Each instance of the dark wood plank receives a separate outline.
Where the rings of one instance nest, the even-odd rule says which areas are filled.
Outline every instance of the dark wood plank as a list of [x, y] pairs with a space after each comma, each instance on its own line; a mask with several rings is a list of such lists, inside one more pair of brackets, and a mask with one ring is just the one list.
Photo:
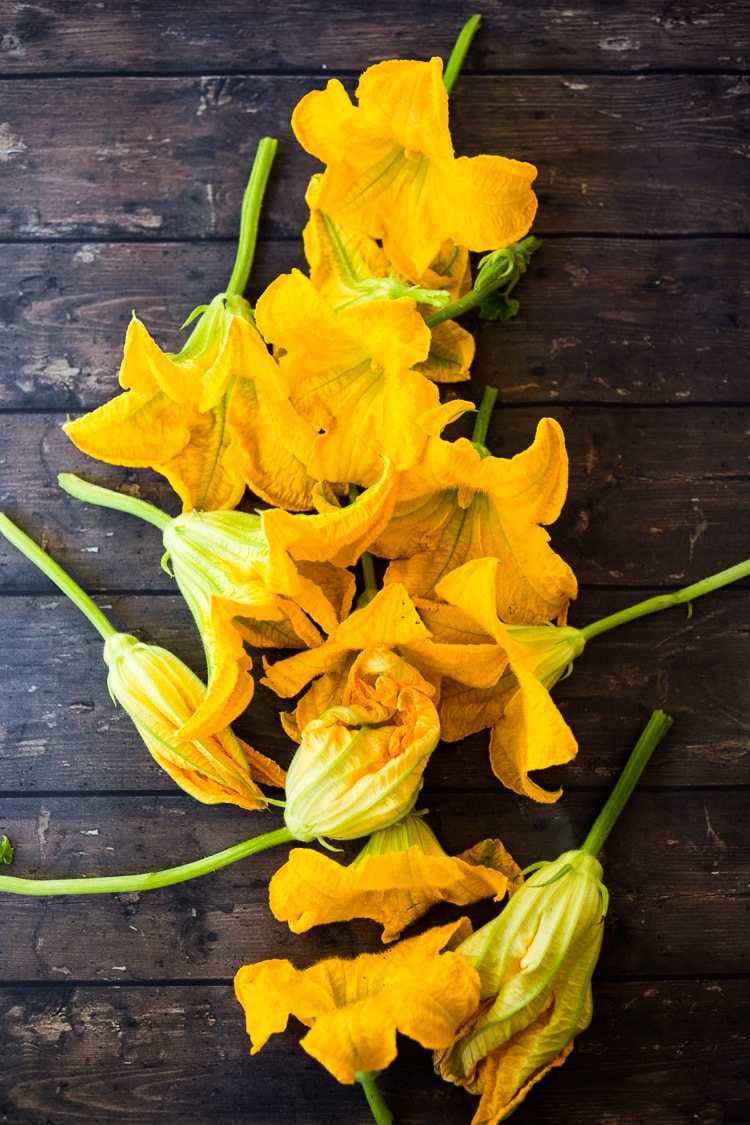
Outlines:
[[[143, 893], [37, 898], [2, 894], [3, 981], [25, 980], [137, 982], [147, 980], [230, 979], [251, 946], [255, 958], [287, 957], [306, 964], [318, 958], [380, 948], [380, 927], [365, 921], [327, 925], [298, 936], [273, 920], [267, 902], [267, 880], [284, 863], [287, 847], [254, 856], [222, 870], [173, 887]], [[602, 852], [606, 884], [612, 895], [600, 971], [609, 976], [675, 977], [705, 973], [747, 973], [745, 872], [750, 846], [746, 817], [747, 790], [650, 791], [648, 781], [662, 772], [657, 767], [649, 771]], [[16, 860], [2, 872], [35, 878], [137, 873], [192, 861], [280, 825], [278, 813], [250, 814], [231, 808], [204, 808], [182, 796], [154, 798], [49, 797], [0, 801], [1, 826], [17, 846]], [[542, 806], [503, 791], [458, 793], [424, 790], [419, 804], [430, 809], [429, 821], [446, 848], [454, 854], [488, 836], [501, 837], [521, 866], [551, 858], [581, 843], [603, 801], [603, 793], [569, 791], [555, 806]], [[440, 924], [467, 912], [478, 926], [496, 915], [499, 907], [488, 901], [471, 908], [439, 907], [419, 925]], [[345, 855], [353, 859], [361, 844], [346, 846]]]
[[[744, 241], [720, 239], [622, 240], [606, 238], [553, 238], [537, 254], [517, 294], [522, 304], [519, 316], [505, 324], [466, 320], [478, 341], [473, 380], [499, 384], [503, 400], [510, 403], [574, 401], [624, 403], [741, 402], [750, 395], [741, 360], [750, 347], [744, 308], [750, 296], [750, 269]], [[192, 309], [221, 290], [229, 278], [233, 248], [227, 241], [201, 244], [23, 243], [4, 247], [5, 270], [0, 281], [0, 407], [81, 411], [97, 405], [114, 391], [128, 321], [135, 310], [164, 350], [177, 352], [187, 336], [178, 329]], [[247, 294], [253, 301], [278, 274], [305, 266], [300, 244], [293, 242], [261, 243]]]
[[[695, 603], [690, 619], [680, 608], [666, 611], [592, 640], [569, 678], [556, 686], [554, 696], [580, 743], [579, 757], [564, 769], [545, 771], [543, 785], [608, 787], [652, 708], [663, 707], [676, 717], [677, 727], [652, 768], [657, 784], [683, 786], [726, 786], [747, 784], [747, 738], [748, 590], [739, 588], [715, 593]], [[176, 791], [175, 786], [153, 762], [127, 716], [109, 700], [99, 637], [73, 606], [54, 594], [4, 599], [0, 604], [0, 678], [0, 792]], [[200, 644], [184, 605], [174, 597], [101, 598], [117, 627], [170, 648], [200, 674], [205, 675]], [[466, 784], [503, 794], [489, 770], [486, 733], [459, 744], [446, 745], [433, 757], [427, 777], [428, 787], [442, 793]], [[260, 684], [248, 711], [234, 726], [245, 739], [286, 765], [294, 747], [279, 725], [278, 712], [288, 706]], [[571, 615], [571, 624], [586, 624], [652, 593], [584, 590]]]
[[[277, 135], [282, 143], [262, 229], [275, 237], [298, 237], [306, 218], [303, 194], [310, 174], [321, 166], [301, 150], [290, 133], [289, 117], [300, 96], [321, 83], [297, 77], [261, 77], [19, 80], [0, 83], [0, 97], [6, 118], [4, 160], [0, 165], [0, 237], [8, 239], [137, 239], [234, 237], [241, 197], [259, 138]], [[575, 82], [556, 76], [466, 76], [455, 99], [452, 122], [457, 151], [470, 154], [491, 149], [538, 165], [539, 233], [741, 233], [747, 230], [745, 187], [747, 174], [746, 115], [750, 89], [734, 75], [692, 75], [590, 76]], [[668, 205], [679, 195], [679, 209]]]
[[[147, 1125], [168, 1105], [172, 1119], [203, 1125], [219, 1121], [232, 1125], [297, 1125], [370, 1125], [372, 1119], [358, 1087], [336, 1087], [332, 1078], [297, 1045], [303, 1029], [292, 1020], [286, 1034], [274, 1037], [257, 1056], [250, 1058], [241, 1013], [228, 985], [106, 989], [58, 986], [30, 991], [11, 989], [0, 992], [0, 1041], [5, 1059], [0, 1084], [0, 1115], [19, 1125], [38, 1125], [42, 1120], [67, 1125], [84, 1120], [122, 1120]], [[595, 1020], [579, 1040], [568, 1062], [535, 1087], [513, 1117], [519, 1125], [558, 1125], [562, 1120], [584, 1125], [714, 1125], [744, 1122], [749, 1108], [745, 1051], [750, 999], [745, 985], [708, 979], [670, 983], [595, 981]], [[398, 1058], [379, 1082], [400, 1125], [469, 1125], [477, 1100], [434, 1077], [429, 1053], [401, 1038]]]
[[[209, 11], [196, 0], [183, 0], [177, 8], [164, 0], [135, 4], [109, 0], [105, 19], [95, 0], [85, 0], [64, 14], [54, 0], [38, 0], [3, 14], [1, 68], [3, 74], [48, 72], [206, 71], [240, 70], [359, 69], [388, 57], [425, 58], [432, 54], [448, 55], [465, 15], [449, 0], [413, 3], [407, 8], [393, 0], [381, 0], [375, 20], [371, 8], [359, 1], [326, 4], [324, 19], [311, 4], [293, 1], [277, 8], [256, 4], [241, 7], [229, 0], [217, 0]], [[746, 10], [741, 0], [724, 0], [720, 7], [702, 4], [633, 2], [615, 8], [598, 0], [585, 0], [574, 7], [552, 2], [543, 7], [487, 0], [481, 5], [483, 24], [466, 64], [466, 72], [550, 68], [562, 72], [593, 68], [639, 71], [658, 67], [736, 69], [746, 63], [748, 44]]]
[[[747, 554], [747, 536], [737, 513], [748, 510], [748, 408], [646, 407], [615, 411], [596, 407], [500, 408], [494, 414], [487, 444], [498, 456], [511, 456], [531, 443], [539, 417], [548, 414], [563, 423], [570, 459], [570, 483], [566, 509], [551, 531], [554, 548], [568, 560], [582, 584], [627, 585], [684, 585], [742, 560]], [[85, 504], [61, 494], [56, 478], [59, 471], [71, 471], [102, 484], [132, 490], [169, 512], [176, 512], [175, 497], [168, 485], [149, 471], [125, 470], [100, 464], [78, 452], [60, 428], [64, 417], [44, 414], [0, 415], [0, 454], [4, 461], [0, 505], [35, 538], [43, 537], [48, 550], [84, 582], [99, 590], [171, 588], [170, 580], [159, 570], [160, 538], [150, 524]], [[15, 550], [0, 541], [0, 585], [5, 592], [49, 589], [48, 584]], [[470, 418], [445, 433], [451, 438], [470, 431]]]

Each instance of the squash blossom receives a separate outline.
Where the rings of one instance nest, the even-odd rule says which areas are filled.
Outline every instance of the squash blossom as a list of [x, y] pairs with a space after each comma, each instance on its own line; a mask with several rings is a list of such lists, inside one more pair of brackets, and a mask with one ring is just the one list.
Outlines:
[[[529, 777], [529, 771], [566, 763], [578, 752], [575, 736], [550, 697], [551, 688], [570, 671], [589, 640], [616, 627], [671, 607], [687, 603], [750, 574], [750, 559], [678, 590], [657, 595], [579, 628], [570, 626], [538, 625], [506, 625], [496, 614], [496, 575], [498, 560], [490, 557], [472, 560], [446, 575], [435, 587], [437, 596], [475, 622], [487, 638], [493, 638], [507, 657], [508, 667], [493, 686], [476, 701], [477, 710], [483, 709], [488, 718], [486, 725], [491, 727], [490, 758], [493, 771], [502, 783], [514, 791], [548, 803], [558, 799], [562, 791], [546, 791]], [[445, 713], [445, 698], [441, 703], [441, 719]]]
[[400, 482], [393, 517], [372, 548], [372, 553], [392, 559], [384, 580], [401, 582], [413, 597], [432, 598], [439, 579], [472, 560], [491, 556], [500, 561], [494, 572], [497, 616], [509, 624], [530, 625], [546, 619], [565, 621], [570, 600], [577, 595], [577, 582], [569, 565], [549, 547], [549, 535], [543, 527], [557, 520], [565, 499], [568, 481], [568, 462], [563, 431], [555, 420], [545, 417], [539, 422], [533, 444], [512, 458], [495, 458], [463, 437], [451, 443], [433, 435], [426, 444], [418, 461]]
[[309, 1029], [300, 1042], [305, 1052], [319, 1061], [340, 1082], [349, 1084], [386, 1068], [397, 1055], [396, 1032], [406, 1035], [428, 1048], [447, 1046], [479, 1002], [478, 975], [466, 959], [451, 952], [472, 928], [465, 917], [457, 922], [433, 929], [379, 953], [365, 953], [351, 960], [333, 957], [301, 971], [285, 960], [269, 960], [241, 967], [235, 977], [235, 995], [245, 1010], [247, 1031], [252, 1043], [251, 1054], [256, 1054], [273, 1034], [285, 1031], [291, 1014]]
[[191, 314], [186, 324], [198, 319], [185, 345], [176, 354], [162, 351], [135, 315], [128, 326], [119, 378], [123, 392], [88, 414], [65, 424], [63, 428], [79, 450], [110, 464], [151, 468], [165, 477], [182, 501], [183, 511], [234, 509], [248, 486], [268, 503], [295, 510], [311, 508], [310, 490], [314, 485], [304, 466], [315, 433], [290, 404], [283, 377], [256, 328], [251, 307], [242, 295], [253, 260], [261, 200], [277, 143], [267, 137], [261, 141], [244, 198], [237, 258], [227, 288]]
[[443, 61], [435, 56], [429, 62], [389, 60], [370, 67], [362, 74], [356, 92], [358, 104], [354, 106], [341, 82], [333, 78], [324, 90], [307, 93], [294, 110], [291, 125], [301, 145], [328, 166], [320, 178], [317, 205], [339, 223], [382, 241], [387, 257], [403, 275], [419, 279], [436, 258], [446, 240], [475, 251], [498, 249], [517, 241], [529, 230], [538, 204], [530, 186], [537, 173], [533, 165], [499, 156], [455, 157], [449, 129], [448, 93], [443, 82]]
[[276, 920], [287, 921], [292, 932], [302, 933], [316, 925], [361, 917], [371, 919], [383, 925], [383, 943], [397, 939], [403, 929], [417, 921], [435, 904], [446, 901], [464, 906], [489, 896], [499, 902], [521, 872], [499, 840], [487, 839], [455, 857], [448, 856], [420, 814], [411, 814], [400, 821], [374, 833], [353, 862], [348, 867], [309, 848], [292, 849], [287, 862], [274, 874], [269, 886], [269, 904]]
[[200, 739], [187, 740], [179, 732], [197, 710], [205, 694], [205, 685], [186, 665], [166, 649], [144, 643], [127, 634], [113, 633], [104, 644], [104, 659], [108, 667], [108, 687], [113, 700], [127, 711], [153, 758], [181, 788], [204, 804], [231, 803], [247, 809], [266, 809], [267, 802], [256, 780], [283, 788], [285, 772], [271, 760], [245, 744], [227, 727]]
[[247, 809], [264, 809], [268, 802], [256, 781], [283, 787], [285, 773], [276, 763], [241, 742], [227, 726], [202, 740], [182, 739], [180, 732], [199, 706], [205, 695], [205, 685], [184, 663], [166, 649], [138, 641], [136, 637], [117, 632], [98, 606], [50, 556], [5, 516], [0, 513], [0, 532], [69, 597], [104, 639], [104, 659], [108, 667], [108, 687], [113, 700], [127, 711], [153, 757], [180, 787], [204, 803], [229, 802]]
[[422, 774], [440, 736], [439, 718], [431, 698], [434, 688], [409, 664], [384, 645], [377, 645], [363, 651], [353, 665], [341, 705], [332, 706], [302, 728], [299, 746], [287, 771], [285, 821], [290, 833], [298, 840], [307, 841], [328, 836], [338, 839], [351, 839], [368, 835], [404, 817], [413, 807], [422, 784]]
[[381, 462], [381, 479], [346, 508], [331, 504], [329, 511], [316, 515], [293, 514], [276, 508], [257, 513], [188, 511], [172, 519], [145, 501], [82, 481], [73, 474], [59, 474], [59, 484], [74, 497], [133, 514], [161, 528], [166, 553], [162, 565], [172, 573], [200, 631], [206, 658], [208, 681], [205, 696], [180, 733], [183, 738], [205, 737], [228, 724], [248, 706], [253, 694], [252, 662], [243, 645], [301, 648], [317, 646], [324, 640], [319, 629], [331, 633], [350, 609], [356, 580], [346, 568], [384, 525], [392, 508], [392, 468]]
[[537, 1081], [569, 1056], [575, 1036], [589, 1025], [593, 1010], [591, 981], [601, 948], [609, 896], [602, 880], [603, 870], [596, 856], [628, 799], [648, 759], [673, 722], [670, 717], [658, 711], [653, 714], [608, 801], [580, 849], [568, 851], [552, 862], [542, 862], [527, 870], [532, 872], [498, 917], [474, 933], [457, 948], [479, 975], [481, 983], [480, 1005], [449, 1048], [436, 1055], [435, 1067], [442, 1077], [482, 1097], [471, 1125], [495, 1125], [510, 1115]]

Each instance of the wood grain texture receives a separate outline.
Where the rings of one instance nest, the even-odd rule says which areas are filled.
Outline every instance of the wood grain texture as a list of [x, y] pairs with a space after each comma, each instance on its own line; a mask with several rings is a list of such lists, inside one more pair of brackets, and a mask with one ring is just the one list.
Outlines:
[[[0, 101], [5, 119], [4, 161], [0, 162], [0, 237], [14, 239], [139, 240], [234, 237], [242, 195], [258, 140], [267, 135], [279, 138], [281, 147], [264, 213], [263, 234], [275, 237], [298, 237], [307, 218], [303, 195], [310, 175], [321, 168], [294, 140], [288, 121], [297, 102], [316, 82], [295, 77], [261, 75], [250, 77], [66, 79], [0, 81]], [[471, 155], [487, 150], [535, 163], [541, 212], [535, 228], [539, 234], [584, 232], [642, 234], [747, 233], [746, 197], [748, 84], [735, 75], [691, 74], [629, 77], [593, 75], [579, 81], [536, 75], [464, 76], [452, 102], [452, 129], [459, 153]], [[665, 204], [680, 196], [679, 208]]]
[[[0, 72], [8, 74], [43, 72], [119, 73], [153, 71], [267, 71], [344, 69], [354, 73], [386, 57], [423, 58], [449, 52], [462, 23], [475, 9], [446, 0], [411, 3], [407, 14], [397, 0], [381, 0], [374, 20], [372, 7], [360, 1], [332, 0], [322, 11], [298, 0], [280, 6], [238, 5], [230, 0], [215, 0], [209, 11], [199, 0], [182, 0], [178, 7], [166, 0], [108, 0], [106, 18], [96, 0], [84, 0], [65, 13], [53, 0], [36, 0], [3, 13]], [[574, 8], [567, 4], [522, 5], [486, 0], [481, 6], [483, 26], [466, 63], [466, 72], [548, 68], [561, 72], [592, 68], [636, 71], [667, 67], [713, 69], [741, 68], [746, 62], [749, 42], [746, 7], [741, 0], [726, 0], [719, 6], [694, 0], [641, 0], [614, 7], [605, 0], [582, 0]]]
[[[547, 239], [518, 290], [521, 314], [502, 326], [466, 318], [479, 343], [472, 383], [443, 390], [478, 400], [486, 383], [501, 388], [487, 443], [501, 457], [524, 449], [545, 413], [563, 423], [570, 456], [569, 502], [551, 532], [553, 546], [573, 565], [582, 586], [569, 620], [579, 626], [650, 595], [697, 580], [748, 555], [747, 196], [750, 23], [745, 0], [632, 0], [567, 4], [490, 0], [451, 103], [453, 136], [459, 153], [500, 152], [535, 162], [540, 207], [534, 231]], [[112, 397], [127, 323], [135, 309], [164, 349], [176, 350], [186, 314], [224, 287], [231, 269], [241, 196], [259, 137], [280, 137], [249, 293], [251, 301], [280, 273], [302, 264], [303, 190], [317, 164], [293, 139], [288, 118], [300, 95], [338, 75], [353, 92], [360, 69], [384, 58], [446, 54], [470, 9], [442, 0], [405, 6], [299, 0], [274, 6], [230, 0], [30, 2], [0, 9], [0, 506], [49, 549], [110, 613], [117, 627], [166, 645], [203, 673], [196, 628], [159, 564], [159, 534], [130, 517], [88, 507], [59, 493], [55, 475], [66, 468], [176, 511], [175, 498], [156, 474], [100, 465], [76, 452], [60, 429], [63, 420]], [[419, 801], [449, 852], [499, 834], [521, 864], [552, 856], [580, 842], [652, 708], [663, 707], [676, 718], [602, 856], [612, 899], [595, 987], [595, 1017], [567, 1063], [537, 1086], [512, 1118], [517, 1125], [742, 1125], [750, 1121], [747, 905], [750, 841], [747, 827], [750, 586], [745, 583], [594, 639], [553, 695], [580, 742], [577, 758], [537, 780], [565, 791], [556, 805], [538, 806], [503, 789], [490, 773], [486, 734], [438, 748]], [[296, 1021], [253, 1059], [230, 981], [239, 964], [277, 955], [305, 965], [321, 957], [381, 948], [379, 928], [363, 920], [293, 935], [269, 915], [266, 882], [286, 854], [279, 848], [190, 883], [146, 894], [52, 899], [2, 896], [0, 918], [0, 1122], [16, 1125], [189, 1122], [195, 1125], [364, 1125], [372, 1119], [359, 1089], [340, 1086], [299, 1047]], [[14, 873], [40, 876], [150, 870], [205, 855], [278, 824], [279, 815], [200, 805], [178, 790], [152, 760], [129, 720], [108, 698], [100, 639], [77, 611], [12, 549], [0, 543], [0, 827], [17, 845]], [[381, 1080], [398, 1125], [469, 1125], [476, 1101], [433, 1077], [430, 1054], [401, 1038], [398, 1059]], [[262, 685], [236, 730], [257, 747], [286, 762], [293, 748], [278, 724], [279, 702]], [[498, 909], [486, 901], [468, 911], [478, 925]], [[444, 905], [424, 922], [448, 921], [459, 912]]]
[[[301, 1027], [273, 1039], [255, 1059], [249, 1056], [247, 1039], [236, 1031], [242, 1016], [228, 985], [96, 989], [62, 984], [31, 990], [13, 989], [0, 991], [0, 1037], [7, 1063], [0, 1079], [0, 1110], [6, 1120], [26, 1125], [47, 1121], [64, 1125], [100, 1119], [148, 1124], [167, 1108], [173, 1119], [203, 1125], [218, 1121], [239, 1125], [275, 1125], [279, 1120], [304, 1121], [306, 1125], [369, 1125], [372, 1119], [357, 1087], [335, 1088], [333, 1081], [298, 1045]], [[640, 1120], [652, 1125], [714, 1125], [743, 1121], [747, 1090], [746, 1059], [750, 998], [744, 983], [712, 980], [596, 982], [595, 1018], [564, 1067], [550, 1075], [515, 1113], [514, 1125], [558, 1125], [561, 1120], [584, 1125], [629, 1125]], [[401, 1125], [450, 1125], [469, 1120], [477, 1102], [464, 1092], [435, 1078], [428, 1053], [404, 1039], [398, 1058], [380, 1083]], [[630, 1081], [621, 1081], [624, 1058], [629, 1060]]]
[[[750, 388], [738, 360], [750, 347], [746, 310], [750, 295], [750, 268], [744, 242], [717, 238], [661, 240], [563, 237], [550, 239], [533, 259], [528, 275], [515, 292], [522, 305], [517, 317], [502, 325], [468, 317], [465, 322], [478, 338], [473, 378], [480, 384], [495, 382], [505, 403], [596, 402], [654, 404], [749, 402]], [[88, 410], [118, 390], [116, 379], [128, 322], [134, 310], [163, 349], [177, 352], [186, 336], [178, 329], [192, 309], [220, 291], [229, 278], [233, 248], [228, 242], [151, 244], [26, 242], [4, 246], [5, 270], [0, 278], [0, 409]], [[306, 266], [299, 241], [261, 243], [248, 294], [254, 301], [278, 274]], [[462, 395], [472, 393], [471, 383], [455, 387]]]

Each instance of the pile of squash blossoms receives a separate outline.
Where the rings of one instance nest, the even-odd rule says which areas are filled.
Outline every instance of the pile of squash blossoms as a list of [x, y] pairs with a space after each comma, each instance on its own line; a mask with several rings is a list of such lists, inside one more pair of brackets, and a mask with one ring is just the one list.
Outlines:
[[[226, 290], [192, 313], [193, 331], [179, 354], [164, 354], [135, 315], [127, 331], [118, 396], [64, 428], [77, 447], [101, 462], [152, 469], [166, 477], [183, 505], [175, 518], [136, 498], [61, 473], [60, 486], [82, 500], [119, 509], [154, 524], [163, 534], [165, 562], [195, 619], [205, 654], [205, 682], [166, 650], [116, 630], [89, 597], [3, 515], [0, 529], [73, 598], [102, 635], [111, 696], [128, 711], [154, 758], [183, 789], [203, 803], [229, 802], [251, 811], [282, 804], [285, 826], [210, 857], [161, 872], [78, 881], [0, 878], [0, 890], [39, 894], [140, 890], [191, 878], [278, 843], [370, 839], [349, 866], [310, 848], [294, 848], [270, 884], [270, 909], [295, 932], [359, 916], [376, 920], [391, 944], [434, 904], [513, 896], [496, 921], [474, 934], [466, 917], [349, 961], [336, 958], [303, 971], [276, 959], [240, 968], [235, 985], [255, 1052], [294, 1015], [309, 1028], [301, 1044], [341, 1082], [362, 1082], [376, 1122], [392, 1121], [374, 1079], [395, 1057], [397, 1031], [434, 1050], [437, 1072], [481, 1097], [474, 1124], [502, 1121], [549, 1068], [562, 1063], [591, 1015], [591, 977], [601, 942], [607, 899], [596, 854], [647, 757], [672, 721], [658, 712], [641, 741], [640, 763], [589, 842], [526, 879], [499, 840], [483, 840], [458, 857], [447, 855], [415, 804], [435, 747], [487, 730], [492, 771], [507, 789], [545, 803], [558, 799], [530, 774], [573, 758], [577, 741], [548, 693], [592, 636], [623, 621], [706, 591], [694, 587], [579, 630], [565, 625], [577, 580], [544, 531], [560, 514], [567, 488], [567, 459], [561, 426], [544, 417], [528, 449], [509, 459], [494, 457], [484, 444], [493, 400], [441, 399], [438, 385], [469, 381], [475, 338], [454, 319], [472, 306], [493, 320], [514, 315], [512, 292], [539, 242], [528, 234], [536, 209], [533, 165], [494, 155], [455, 158], [448, 122], [449, 93], [475, 22], [459, 41], [444, 78], [442, 60], [382, 62], [361, 75], [354, 104], [339, 80], [302, 98], [291, 119], [296, 138], [325, 167], [309, 183], [304, 248], [308, 269], [279, 276], [251, 307], [243, 296], [252, 262], [260, 207], [276, 145], [262, 140], [246, 193], [235, 269]], [[252, 705], [258, 677], [284, 701], [280, 722], [297, 747], [287, 771], [234, 734], [230, 724]], [[445, 436], [450, 423], [474, 411], [473, 439]], [[260, 669], [247, 648], [268, 650]], [[247, 489], [263, 507], [248, 511]], [[474, 272], [469, 253], [484, 255]]]

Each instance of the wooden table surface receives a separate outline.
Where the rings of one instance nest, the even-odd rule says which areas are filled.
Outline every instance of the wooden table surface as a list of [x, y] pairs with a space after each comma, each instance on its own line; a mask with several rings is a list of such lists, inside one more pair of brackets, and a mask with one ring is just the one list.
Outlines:
[[[522, 312], [508, 324], [470, 322], [479, 343], [470, 396], [492, 382], [501, 388], [488, 443], [499, 456], [524, 448], [545, 413], [563, 423], [572, 460], [569, 498], [551, 540], [578, 574], [581, 590], [569, 619], [579, 626], [658, 591], [684, 585], [748, 557], [748, 242], [748, 3], [485, 0], [484, 21], [452, 97], [452, 132], [459, 153], [498, 152], [537, 164], [540, 207], [534, 231], [547, 240], [518, 291]], [[106, 606], [117, 627], [169, 646], [202, 673], [200, 650], [187, 612], [160, 568], [159, 534], [124, 515], [85, 506], [59, 492], [55, 474], [64, 469], [121, 486], [176, 512], [174, 496], [155, 474], [104, 467], [79, 454], [60, 430], [66, 416], [90, 409], [113, 395], [125, 330], [134, 309], [164, 349], [177, 350], [184, 316], [224, 287], [232, 264], [241, 196], [257, 142], [265, 134], [280, 138], [249, 298], [302, 259], [303, 188], [318, 164], [295, 143], [288, 119], [301, 94], [336, 75], [352, 90], [361, 69], [384, 58], [446, 56], [470, 8], [453, 3], [204, 1], [8, 2], [0, 5], [0, 505]], [[652, 707], [664, 707], [676, 720], [602, 856], [612, 900], [595, 988], [595, 1017], [566, 1064], [535, 1088], [513, 1118], [520, 1125], [746, 1125], [750, 1122], [748, 954], [749, 582], [696, 601], [692, 614], [673, 609], [595, 640], [555, 695], [581, 744], [576, 762], [545, 777], [565, 786], [560, 802], [544, 807], [505, 791], [489, 774], [485, 734], [438, 750], [421, 801], [447, 850], [459, 851], [484, 836], [500, 835], [522, 866], [580, 843]], [[150, 893], [39, 899], [4, 896], [0, 908], [0, 1121], [52, 1125], [81, 1122], [363, 1125], [371, 1119], [360, 1088], [340, 1086], [300, 1049], [297, 1023], [252, 1058], [231, 981], [240, 964], [278, 955], [308, 965], [321, 956], [380, 948], [378, 928], [366, 922], [328, 926], [296, 938], [268, 912], [266, 885], [283, 854], [272, 851], [199, 880]], [[198, 805], [158, 770], [125, 715], [108, 700], [99, 638], [84, 619], [18, 553], [0, 544], [0, 828], [17, 846], [13, 874], [42, 876], [143, 871], [187, 861], [278, 825], [279, 816]], [[399, 1057], [380, 1082], [399, 1125], [469, 1125], [476, 1100], [434, 1077], [429, 1053], [403, 1039]], [[290, 748], [268, 693], [236, 726], [256, 746], [288, 761]], [[497, 909], [482, 903], [468, 912], [478, 924]], [[428, 920], [445, 922], [460, 911], [445, 907]]]

